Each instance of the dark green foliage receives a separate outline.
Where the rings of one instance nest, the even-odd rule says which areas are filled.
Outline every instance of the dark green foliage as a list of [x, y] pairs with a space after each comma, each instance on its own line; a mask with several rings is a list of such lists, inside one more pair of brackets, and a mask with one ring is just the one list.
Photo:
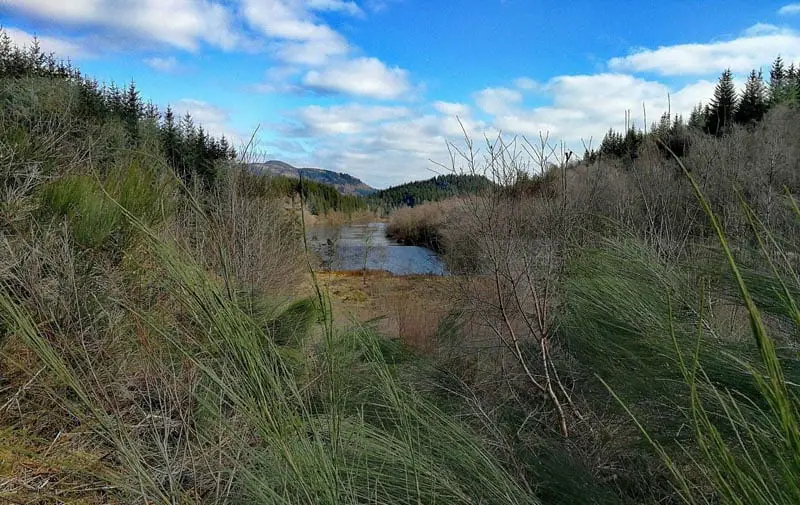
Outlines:
[[728, 133], [735, 124], [750, 126], [760, 122], [771, 107], [781, 104], [796, 105], [800, 102], [800, 73], [793, 63], [787, 69], [779, 56], [771, 68], [769, 86], [765, 85], [761, 72], [754, 70], [749, 74], [745, 87], [739, 99], [733, 81], [731, 70], [726, 70], [721, 74], [713, 96], [708, 104], [698, 103], [692, 110], [687, 122], [677, 114], [673, 119], [666, 111], [646, 135], [631, 126], [625, 133], [610, 129], [606, 134], [597, 152], [587, 150], [583, 160], [591, 165], [601, 156], [634, 160], [638, 155], [638, 151], [647, 139], [653, 139], [666, 157], [672, 157], [667, 148], [681, 158], [690, 150], [690, 129], [720, 136]]
[[601, 155], [633, 159], [637, 158], [639, 149], [644, 140], [644, 135], [642, 131], [630, 126], [625, 133], [617, 132], [612, 129], [609, 130], [603, 140], [599, 149]]
[[760, 121], [768, 109], [766, 90], [761, 73], [754, 70], [749, 75], [741, 101], [735, 115], [736, 122], [745, 125]]
[[353, 195], [343, 195], [333, 186], [309, 180], [283, 176], [270, 176], [243, 172], [240, 183], [240, 190], [243, 194], [253, 197], [277, 196], [279, 197], [294, 198], [302, 196], [303, 201], [313, 215], [326, 214], [331, 211], [342, 212], [347, 214], [368, 209], [367, 201], [361, 197]]
[[171, 167], [187, 182], [196, 174], [205, 187], [209, 187], [214, 183], [218, 163], [236, 157], [225, 138], [217, 139], [205, 133], [201, 128], [197, 129], [188, 113], [180, 127], [176, 128], [172, 112], [169, 107], [162, 123], [158, 123], [161, 114], [153, 104], [144, 105], [139, 91], [132, 81], [125, 90], [112, 83], [100, 86], [97, 81], [82, 75], [80, 71], [70, 64], [56, 59], [55, 55], [42, 53], [36, 38], [30, 48], [24, 49], [15, 46], [6, 32], [0, 29], [0, 79], [44, 78], [58, 82], [77, 91], [70, 105], [76, 109], [76, 119], [94, 125], [118, 121], [124, 126], [126, 134], [125, 147], [136, 148], [142, 140], [142, 128], [152, 128], [159, 131], [161, 143]]
[[117, 166], [111, 169], [104, 181], [85, 175], [67, 176], [59, 178], [44, 187], [41, 197], [43, 215], [67, 220], [76, 243], [83, 248], [96, 248], [121, 243], [132, 238], [132, 229], [129, 225], [126, 212], [143, 223], [150, 225], [160, 221], [168, 213], [163, 203], [170, 186], [155, 171], [147, 168], [141, 160], [124, 158], [119, 160]]
[[786, 85], [787, 77], [782, 57], [779, 55], [774, 62], [770, 70], [769, 96], [771, 104], [780, 103], [785, 99]]
[[781, 57], [778, 56], [772, 66], [770, 72], [770, 78], [768, 94], [769, 96], [769, 105], [786, 104], [796, 106], [800, 101], [800, 72], [793, 62], [787, 69]]
[[304, 202], [313, 214], [326, 214], [331, 211], [336, 211], [348, 214], [361, 210], [366, 210], [367, 206], [366, 201], [360, 197], [351, 195], [343, 195], [334, 187], [330, 185], [303, 179], [296, 180], [292, 179], [294, 193], [302, 195]]
[[706, 128], [709, 133], [717, 135], [721, 135], [730, 129], [737, 111], [738, 103], [737, 93], [733, 81], [733, 76], [730, 69], [726, 69], [720, 77], [709, 105], [706, 121]]
[[704, 110], [702, 104], [697, 104], [693, 109], [690, 115], [688, 126], [701, 131], [705, 130], [706, 124]]
[[287, 177], [298, 178], [303, 177], [304, 180], [326, 184], [334, 187], [340, 192], [346, 195], [365, 196], [372, 194], [376, 190], [357, 178], [345, 173], [338, 173], [333, 171], [316, 168], [297, 168], [288, 163], [276, 160], [270, 160], [263, 163], [256, 163], [248, 164], [248, 169], [255, 173], [260, 173], [264, 175], [282, 176]]
[[404, 206], [412, 207], [425, 202], [432, 202], [467, 194], [475, 194], [494, 185], [486, 177], [479, 175], [459, 175], [449, 174], [438, 176], [428, 180], [411, 182], [381, 190], [369, 198], [373, 202], [382, 207], [388, 209]]

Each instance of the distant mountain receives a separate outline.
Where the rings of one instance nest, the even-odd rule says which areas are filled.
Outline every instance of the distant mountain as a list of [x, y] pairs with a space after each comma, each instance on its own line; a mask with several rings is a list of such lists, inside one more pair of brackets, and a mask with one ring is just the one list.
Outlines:
[[450, 174], [438, 176], [424, 181], [417, 181], [403, 184], [375, 192], [370, 198], [376, 200], [386, 208], [405, 206], [413, 206], [425, 202], [437, 201], [452, 197], [479, 192], [494, 185], [488, 178], [480, 175], [461, 175]]
[[339, 173], [327, 170], [315, 168], [298, 168], [284, 162], [276, 160], [271, 160], [264, 163], [254, 163], [248, 164], [248, 168], [254, 173], [276, 175], [295, 178], [299, 178], [300, 175], [309, 180], [333, 186], [342, 194], [364, 196], [372, 194], [377, 191], [357, 178], [345, 173]]

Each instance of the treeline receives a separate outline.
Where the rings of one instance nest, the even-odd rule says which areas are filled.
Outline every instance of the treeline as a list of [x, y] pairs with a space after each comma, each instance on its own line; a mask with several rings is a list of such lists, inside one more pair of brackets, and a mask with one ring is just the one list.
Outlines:
[[355, 195], [345, 195], [339, 192], [334, 186], [310, 180], [284, 176], [264, 176], [245, 172], [240, 179], [240, 193], [255, 197], [269, 197], [302, 198], [303, 202], [312, 214], [323, 215], [333, 211], [348, 214], [369, 209], [368, 203], [365, 199]]
[[800, 102], [800, 68], [793, 63], [787, 65], [779, 55], [771, 66], [768, 84], [761, 71], [751, 70], [741, 94], [737, 92], [730, 69], [725, 70], [720, 77], [713, 96], [707, 104], [697, 104], [686, 121], [681, 114], [673, 116], [667, 111], [658, 120], [652, 124], [649, 131], [643, 131], [628, 121], [623, 133], [610, 129], [597, 150], [586, 150], [583, 160], [592, 163], [602, 156], [612, 156], [622, 158], [636, 158], [640, 148], [648, 138], [657, 139], [679, 156], [684, 155], [689, 146], [689, 130], [693, 129], [713, 136], [723, 136], [736, 125], [750, 127], [761, 121], [769, 110], [778, 105], [797, 106]]
[[411, 182], [381, 190], [368, 197], [374, 206], [390, 209], [403, 206], [413, 207], [425, 202], [433, 202], [465, 194], [474, 194], [493, 185], [485, 176], [462, 174], [450, 174], [437, 176], [428, 180]]
[[17, 47], [7, 32], [0, 28], [0, 78], [5, 79], [41, 78], [54, 80], [75, 88], [76, 103], [70, 104], [77, 118], [88, 123], [103, 124], [109, 121], [118, 121], [123, 125], [126, 135], [126, 148], [137, 149], [147, 139], [156, 139], [170, 166], [188, 184], [196, 175], [202, 185], [208, 188], [212, 185], [217, 175], [218, 162], [235, 158], [237, 153], [224, 136], [218, 138], [211, 135], [188, 114], [177, 119], [170, 106], [163, 113], [150, 101], [144, 102], [133, 81], [122, 89], [113, 82], [105, 84], [85, 75], [69, 61], [60, 60], [52, 53], [43, 52], [36, 37], [28, 48]]

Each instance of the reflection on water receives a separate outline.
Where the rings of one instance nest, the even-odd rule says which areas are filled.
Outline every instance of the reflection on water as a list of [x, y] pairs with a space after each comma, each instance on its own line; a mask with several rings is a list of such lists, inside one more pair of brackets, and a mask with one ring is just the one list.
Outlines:
[[397, 275], [416, 275], [421, 274], [446, 275], [446, 270], [442, 261], [435, 253], [425, 248], [413, 246], [405, 246], [385, 238], [385, 223], [368, 223], [370, 224], [350, 225], [338, 227], [328, 226], [311, 228], [308, 234], [310, 248], [321, 256], [324, 269], [344, 271], [359, 271], [365, 268], [369, 270], [385, 270]]

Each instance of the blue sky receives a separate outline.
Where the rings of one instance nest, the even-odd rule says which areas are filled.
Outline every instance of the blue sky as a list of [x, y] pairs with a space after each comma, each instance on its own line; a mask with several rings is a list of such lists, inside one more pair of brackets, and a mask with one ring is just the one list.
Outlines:
[[27, 44], [35, 33], [45, 48], [76, 62], [81, 69], [102, 81], [136, 82], [143, 94], [162, 107], [170, 104], [179, 112], [189, 111], [210, 130], [242, 142], [258, 127], [258, 155], [350, 173], [377, 187], [432, 176], [438, 162], [448, 162], [446, 142], [462, 137], [459, 119], [472, 138], [497, 135], [537, 137], [541, 131], [582, 153], [582, 142], [597, 144], [609, 127], [621, 128], [626, 109], [641, 126], [643, 102], [650, 122], [667, 109], [668, 97], [673, 112], [688, 113], [694, 104], [709, 97], [720, 71], [730, 66], [740, 83], [751, 68], [767, 68], [778, 53], [787, 61], [800, 62], [800, 3], [758, 1], [661, 1], [415, 0], [0, 0], [0, 22], [18, 43]]

